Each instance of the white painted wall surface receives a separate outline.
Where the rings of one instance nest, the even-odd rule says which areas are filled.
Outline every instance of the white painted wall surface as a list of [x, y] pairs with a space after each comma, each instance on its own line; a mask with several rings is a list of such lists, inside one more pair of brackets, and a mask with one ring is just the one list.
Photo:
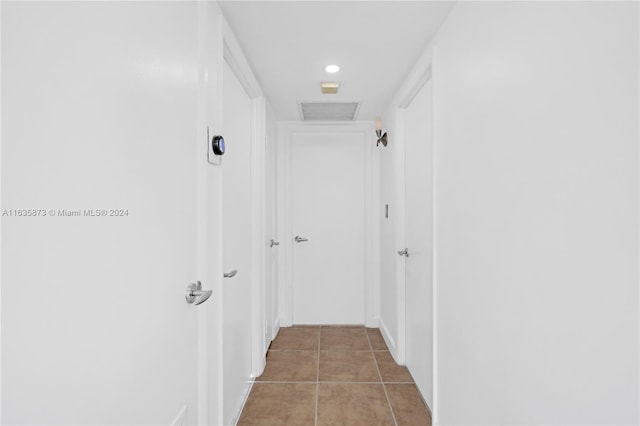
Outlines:
[[251, 213], [251, 100], [234, 73], [225, 62], [223, 73], [223, 129], [226, 145], [226, 152], [222, 160], [223, 180], [224, 254], [224, 271], [238, 270], [236, 277], [224, 279], [223, 330], [224, 390], [223, 397], [224, 401], [223, 416], [224, 424], [233, 424], [250, 385], [252, 364], [252, 321], [251, 298], [255, 296], [251, 294], [251, 281], [253, 265], [251, 261], [252, 242]]
[[129, 217], [91, 217], [3, 218], [2, 261], [2, 423], [7, 424], [170, 424], [184, 405], [188, 404], [187, 423], [196, 423], [196, 308], [184, 303], [185, 286], [196, 277], [196, 135], [198, 95], [197, 12], [195, 3], [2, 3], [2, 207], [48, 209], [129, 209]]
[[634, 2], [521, 2], [469, 3], [458, 4], [436, 37], [434, 65], [436, 166], [437, 346], [436, 421], [440, 424], [638, 424], [638, 384], [638, 111], [638, 4]]

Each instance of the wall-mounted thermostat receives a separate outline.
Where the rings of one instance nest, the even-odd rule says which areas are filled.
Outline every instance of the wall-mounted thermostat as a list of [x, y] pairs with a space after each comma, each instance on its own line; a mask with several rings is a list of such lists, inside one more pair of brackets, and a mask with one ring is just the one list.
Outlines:
[[212, 146], [213, 153], [220, 156], [224, 154], [225, 150], [225, 144], [223, 136], [217, 135], [213, 136], [213, 137], [211, 142]]
[[223, 137], [219, 135], [210, 136], [209, 127], [207, 129], [208, 160], [210, 164], [221, 165], [221, 158], [225, 152], [225, 141]]

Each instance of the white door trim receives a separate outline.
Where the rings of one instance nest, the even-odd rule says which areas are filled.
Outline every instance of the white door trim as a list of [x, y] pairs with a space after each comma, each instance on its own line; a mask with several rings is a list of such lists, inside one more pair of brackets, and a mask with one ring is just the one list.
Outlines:
[[[396, 237], [395, 242], [397, 250], [401, 250], [406, 248], [406, 231], [405, 186], [405, 109], [398, 107], [394, 110], [396, 124], [397, 156], [397, 161], [396, 168], [398, 172], [396, 178], [396, 201], [397, 217], [395, 235]], [[399, 364], [404, 365], [406, 361], [406, 275], [405, 271], [406, 261], [405, 257], [397, 256], [396, 259], [397, 311], [397, 324], [396, 359]]]
[[223, 17], [224, 58], [251, 99], [264, 96], [262, 89], [257, 80], [238, 42], [236, 37], [231, 28]]
[[264, 338], [266, 325], [265, 310], [265, 285], [266, 281], [265, 270], [266, 230], [265, 221], [266, 211], [265, 207], [266, 179], [265, 154], [266, 126], [266, 101], [264, 97], [251, 98], [251, 201], [252, 255], [251, 300], [252, 310], [252, 376], [257, 377], [262, 374], [266, 364], [266, 354], [267, 348], [264, 343]]
[[[406, 214], [405, 191], [406, 183], [405, 176], [406, 172], [405, 151], [406, 138], [405, 123], [406, 109], [424, 86], [431, 78], [431, 61], [421, 73], [415, 74], [409, 82], [396, 104], [394, 109], [396, 128], [395, 140], [397, 144], [398, 154], [397, 158], [399, 161], [396, 167], [398, 171], [396, 192], [397, 196], [396, 202], [398, 213], [396, 225], [396, 246], [398, 250], [406, 249]], [[396, 353], [396, 361], [404, 366], [406, 360], [406, 275], [405, 270], [406, 258], [398, 256], [396, 269], [398, 326]]]
[[223, 18], [224, 59], [239, 81], [251, 100], [251, 232], [252, 236], [251, 253], [252, 274], [250, 288], [251, 300], [246, 303], [251, 303], [252, 321], [251, 341], [252, 345], [252, 367], [251, 376], [256, 377], [261, 374], [266, 364], [266, 350], [263, 339], [266, 322], [264, 309], [265, 297], [265, 268], [264, 261], [266, 240], [265, 227], [265, 206], [264, 199], [266, 190], [265, 183], [265, 149], [266, 127], [266, 100], [262, 90], [231, 28]]
[[433, 202], [432, 225], [433, 235], [432, 264], [432, 320], [433, 328], [432, 332], [433, 346], [433, 352], [432, 356], [433, 364], [433, 398], [431, 410], [433, 422], [436, 425], [440, 423], [437, 409], [438, 399], [438, 371], [437, 367], [438, 363], [438, 315], [437, 292], [438, 288], [437, 259], [437, 201], [438, 197], [437, 190], [437, 143], [438, 139], [436, 117], [437, 119], [437, 90], [434, 77], [437, 75], [437, 47], [433, 47], [430, 66], [431, 70], [430, 80], [432, 80], [432, 94], [433, 128], [432, 133], [433, 137], [432, 158], [432, 186]]
[[[197, 180], [198, 190], [197, 227], [198, 231], [197, 276], [204, 282], [209, 284], [214, 291], [212, 298], [222, 299], [223, 246], [221, 237], [211, 242], [211, 235], [222, 236], [222, 222], [211, 223], [211, 216], [222, 218], [222, 182], [219, 167], [211, 165], [207, 160], [208, 143], [206, 130], [208, 126], [214, 131], [220, 131], [222, 119], [222, 82], [223, 59], [222, 16], [217, 3], [201, 2], [198, 6], [198, 46], [199, 64], [198, 77], [199, 81], [198, 134], [202, 139], [197, 141]], [[198, 343], [197, 414], [198, 424], [222, 424], [223, 391], [221, 376], [223, 370], [222, 347], [222, 310], [211, 312], [212, 306], [204, 305], [198, 312]], [[211, 100], [210, 91], [216, 94], [215, 99]], [[212, 39], [217, 43], [212, 50]]]
[[[433, 79], [435, 64], [435, 47], [430, 45], [425, 51], [402, 84], [393, 101], [396, 126], [396, 135], [398, 151], [396, 169], [398, 173], [395, 191], [397, 195], [398, 217], [395, 230], [396, 238], [396, 244], [399, 250], [406, 247], [406, 202], [405, 198], [406, 178], [405, 146], [406, 140], [406, 132], [405, 123], [406, 109], [427, 82]], [[437, 144], [436, 125], [435, 115], [437, 111], [436, 96], [436, 88], [433, 84], [433, 112], [434, 116], [433, 147], [433, 245], [432, 296], [433, 338], [433, 407], [429, 407], [433, 413], [433, 422], [437, 425], [437, 340], [437, 279], [436, 270], [437, 266], [435, 245], [436, 237], [436, 165], [435, 156]], [[396, 272], [397, 292], [397, 317], [398, 325], [397, 334], [398, 338], [395, 356], [398, 363], [404, 365], [406, 361], [406, 258], [398, 256]]]
[[278, 199], [277, 212], [278, 228], [281, 232], [280, 259], [278, 266], [279, 280], [278, 285], [280, 326], [286, 327], [293, 325], [293, 219], [292, 215], [293, 207], [292, 173], [293, 169], [292, 148], [292, 141], [294, 133], [324, 132], [350, 132], [363, 134], [370, 143], [366, 143], [365, 182], [365, 216], [363, 220], [365, 227], [365, 291], [364, 298], [365, 326], [370, 327], [377, 327], [379, 322], [379, 299], [380, 277], [379, 263], [380, 255], [380, 221], [381, 217], [379, 209], [380, 185], [379, 153], [376, 149], [374, 135], [373, 123], [364, 121], [353, 123], [318, 122], [313, 124], [297, 122], [280, 122], [278, 128], [278, 164], [282, 165], [277, 172], [277, 187]]
[[[0, 308], [2, 305], [2, 299], [1, 295], [2, 291], [2, 264], [1, 260], [2, 258], [2, 254], [1, 243], [0, 246]], [[2, 139], [0, 136], [0, 187], [2, 187], [2, 153]], [[2, 386], [0, 386], [0, 424], [2, 420], [2, 392], [1, 390]], [[0, 349], [0, 383], [2, 383], [2, 354]], [[0, 221], [0, 241], [2, 241], [3, 230], [2, 225], [2, 221]], [[2, 8], [0, 5], [0, 22], [2, 22]], [[0, 332], [0, 348], [2, 348], [2, 335]], [[2, 108], [0, 102], [0, 117], [2, 117]], [[2, 80], [2, 72], [0, 68], [0, 83]], [[1, 316], [0, 314], [0, 329], [2, 329], [2, 325]], [[2, 37], [0, 31], [0, 45], [2, 45]], [[0, 208], [4, 208], [1, 202], [1, 196], [0, 199]], [[1, 97], [2, 89], [0, 84], [0, 99]]]

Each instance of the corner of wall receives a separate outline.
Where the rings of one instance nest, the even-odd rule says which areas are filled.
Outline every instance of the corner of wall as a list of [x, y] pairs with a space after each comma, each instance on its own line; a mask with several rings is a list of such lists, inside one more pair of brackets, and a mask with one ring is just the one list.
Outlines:
[[272, 340], [275, 339], [278, 334], [281, 327], [280, 322], [281, 324], [280, 318], [276, 318], [276, 320], [274, 324], [273, 325], [273, 331]]

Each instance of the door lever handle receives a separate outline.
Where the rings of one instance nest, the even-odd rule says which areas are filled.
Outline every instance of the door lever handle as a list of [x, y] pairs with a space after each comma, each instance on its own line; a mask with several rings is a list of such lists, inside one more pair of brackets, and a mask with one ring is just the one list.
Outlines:
[[300, 242], [304, 242], [309, 241], [307, 240], [309, 239], [305, 238], [299, 236], [296, 236], [295, 238], [295, 242], [300, 243]]
[[202, 290], [202, 284], [199, 280], [197, 283], [191, 283], [187, 286], [186, 290], [185, 299], [188, 304], [193, 304], [197, 305], [201, 304], [207, 300], [212, 294], [212, 290]]
[[237, 273], [239, 271], [235, 270], [232, 270], [232, 271], [228, 273], [224, 273], [224, 278], [230, 278], [234, 277]]
[[398, 255], [402, 256], [409, 257], [409, 253], [407, 248], [404, 248], [406, 249], [397, 252], [398, 254]]
[[272, 239], [270, 241], [270, 247], [277, 246], [280, 244], [279, 242], [275, 241]]

